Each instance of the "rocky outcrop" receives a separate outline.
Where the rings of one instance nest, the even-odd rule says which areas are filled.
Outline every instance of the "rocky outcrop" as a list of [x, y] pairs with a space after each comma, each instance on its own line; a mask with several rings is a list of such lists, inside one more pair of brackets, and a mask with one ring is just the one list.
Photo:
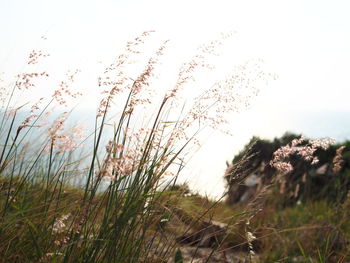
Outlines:
[[[332, 202], [342, 202], [346, 199], [348, 191], [350, 191], [350, 181], [347, 176], [350, 172], [350, 142], [348, 141], [340, 145], [332, 145], [327, 149], [320, 147], [313, 153], [313, 157], [318, 161], [314, 163], [309, 162], [298, 152], [289, 155], [288, 160], [292, 168], [290, 172], [282, 173], [269, 163], [273, 158], [275, 152], [283, 146], [290, 145], [293, 140], [299, 138], [300, 136], [288, 133], [280, 138], [276, 138], [272, 141], [259, 139], [255, 137], [246, 145], [244, 150], [235, 157], [227, 167], [224, 177], [227, 183], [228, 196], [226, 200], [227, 204], [232, 205], [249, 201], [253, 199], [259, 194], [261, 189], [274, 185], [276, 205], [282, 208], [288, 206], [294, 205], [299, 201], [327, 199]], [[306, 150], [311, 141], [305, 139], [300, 143]], [[247, 184], [247, 179], [256, 177], [256, 185], [251, 185]]]

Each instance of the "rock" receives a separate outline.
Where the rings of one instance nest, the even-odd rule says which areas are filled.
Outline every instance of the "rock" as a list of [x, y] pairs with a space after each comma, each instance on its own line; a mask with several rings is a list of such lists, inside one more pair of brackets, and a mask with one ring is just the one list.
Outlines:
[[200, 227], [196, 226], [196, 228], [199, 230], [186, 234], [180, 236], [176, 239], [178, 243], [182, 244], [186, 244], [192, 246], [205, 247], [207, 248], [219, 246], [226, 232], [227, 228], [227, 224], [215, 221], [210, 221], [204, 220], [206, 221], [199, 222]]

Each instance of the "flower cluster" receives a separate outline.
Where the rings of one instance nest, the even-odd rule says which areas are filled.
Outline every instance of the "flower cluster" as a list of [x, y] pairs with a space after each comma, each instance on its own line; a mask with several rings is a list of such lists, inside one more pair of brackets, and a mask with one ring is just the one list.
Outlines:
[[117, 144], [114, 140], [110, 140], [106, 146], [107, 157], [105, 159], [102, 167], [98, 174], [98, 177], [101, 178], [115, 179], [116, 175], [130, 175], [134, 171], [136, 164], [139, 159], [141, 152], [133, 148], [125, 148], [123, 144]]
[[[141, 74], [137, 78], [133, 83], [131, 89], [131, 96], [129, 104], [126, 113], [132, 113], [134, 109], [137, 105], [150, 104], [152, 96], [153, 96], [154, 90], [150, 88], [150, 78], [155, 76], [154, 72], [157, 64], [159, 64], [159, 60], [160, 56], [162, 56], [168, 40], [160, 46], [155, 55], [149, 59], [145, 68]], [[141, 91], [144, 91], [142, 95]]]
[[80, 71], [78, 70], [72, 71], [74, 72], [68, 71], [66, 74], [66, 80], [59, 83], [59, 88], [55, 90], [52, 96], [52, 97], [58, 104], [62, 105], [67, 106], [67, 102], [66, 100], [68, 97], [73, 98], [77, 98], [78, 96], [82, 96], [82, 92], [72, 92], [70, 88], [71, 88], [71, 85], [74, 81], [76, 76]]
[[[140, 128], [137, 130], [125, 129], [124, 142], [120, 143], [113, 140], [109, 141], [106, 146], [106, 155], [102, 167], [97, 175], [100, 178], [113, 179], [117, 176], [123, 176], [130, 175], [142, 166], [142, 161], [146, 151], [150, 157], [155, 153], [162, 155], [158, 159], [156, 167], [157, 171], [161, 170], [169, 158], [169, 154], [165, 154], [163, 155], [159, 154], [161, 152], [167, 152], [168, 148], [172, 146], [173, 141], [171, 135], [167, 136], [164, 136], [165, 126], [160, 126], [162, 127], [154, 129], [148, 128]], [[151, 137], [150, 142], [146, 139]]]
[[258, 94], [258, 90], [257, 85], [260, 80], [265, 80], [270, 76], [261, 70], [261, 64], [257, 62], [247, 62], [246, 64], [235, 67], [231, 73], [224, 80], [220, 81], [205, 91], [195, 99], [194, 105], [190, 112], [191, 122], [196, 121], [201, 121], [202, 125], [206, 125], [214, 129], [218, 129], [228, 123], [227, 117], [233, 113], [248, 107], [251, 99]]
[[73, 224], [72, 230], [74, 231], [72, 232], [79, 234], [81, 231], [82, 227], [86, 221], [88, 213], [88, 206], [85, 206], [80, 213], [76, 218]]
[[343, 151], [346, 149], [346, 146], [341, 146], [336, 150], [336, 154], [333, 160], [333, 169], [332, 169], [334, 174], [338, 174], [342, 168], [344, 163], [342, 156]]
[[9, 95], [9, 93], [7, 89], [5, 88], [3, 76], [4, 74], [4, 72], [0, 72], [0, 84], [1, 82], [0, 91], [0, 103], [4, 104], [6, 102]]
[[214, 65], [207, 62], [208, 56], [213, 55], [217, 55], [217, 48], [222, 45], [222, 40], [227, 37], [222, 36], [222, 38], [217, 39], [210, 42], [211, 43], [201, 45], [197, 50], [196, 54], [188, 61], [184, 62], [181, 66], [179, 70], [177, 80], [175, 85], [173, 89], [169, 90], [167, 94], [166, 93], [166, 98], [177, 98], [178, 94], [186, 84], [190, 82], [195, 80], [194, 74], [199, 68], [203, 68], [211, 70], [214, 69]]
[[29, 65], [32, 64], [38, 64], [38, 59], [39, 61], [40, 57], [43, 57], [44, 58], [49, 56], [50, 55], [42, 52], [43, 51], [37, 50], [32, 50], [29, 55], [28, 63]]
[[250, 256], [254, 256], [255, 254], [253, 246], [253, 241], [256, 240], [256, 236], [254, 236], [252, 232], [248, 231], [246, 233], [246, 237], [249, 249], [249, 252]]
[[194, 98], [193, 103], [183, 118], [179, 121], [180, 123], [177, 127], [177, 131], [174, 133], [175, 137], [186, 140], [191, 137], [189, 131], [193, 131], [194, 126], [199, 130], [208, 127], [214, 130], [218, 130], [227, 134], [231, 134], [231, 127], [225, 126], [229, 123], [229, 119], [232, 113], [238, 112], [243, 109], [249, 107], [250, 101], [257, 95], [259, 90], [258, 87], [261, 81], [266, 81], [274, 76], [263, 72], [261, 61], [250, 61], [246, 63], [235, 67], [230, 74], [226, 76], [223, 80], [216, 83], [212, 86], [204, 91]]
[[34, 79], [36, 79], [42, 77], [47, 77], [50, 75], [45, 71], [41, 72], [35, 72], [18, 74], [17, 76], [17, 80], [15, 84], [15, 85], [19, 90], [33, 88], [31, 87], [35, 87]]
[[303, 159], [313, 164], [317, 164], [319, 160], [314, 154], [318, 148], [327, 149], [330, 144], [334, 143], [334, 140], [329, 138], [313, 140], [306, 144], [306, 141], [304, 137], [300, 137], [299, 139], [295, 139], [289, 144], [285, 146], [280, 147], [277, 151], [275, 151], [273, 155], [273, 159], [270, 161], [270, 165], [278, 171], [283, 174], [289, 173], [293, 170], [293, 166], [291, 164], [289, 160], [290, 156], [294, 155], [298, 155]]
[[[34, 80], [40, 78], [44, 77], [48, 77], [50, 75], [45, 71], [41, 71], [43, 72], [25, 72], [17, 75], [17, 79], [14, 86], [20, 90], [26, 89], [25, 90], [36, 86]], [[39, 58], [44, 58], [49, 56], [49, 54], [46, 54], [41, 51], [34, 50], [30, 52], [27, 64], [31, 66], [32, 66], [39, 63]]]
[[51, 147], [57, 150], [57, 153], [61, 153], [75, 149], [78, 145], [78, 140], [83, 138], [83, 133], [85, 129], [85, 126], [81, 124], [67, 130], [64, 129], [64, 125], [66, 120], [68, 116], [68, 112], [64, 112], [55, 120], [52, 126], [48, 129], [48, 133], [51, 141], [52, 142]]
[[40, 105], [43, 101], [44, 98], [40, 98], [37, 102], [32, 105], [30, 110], [29, 115], [21, 124], [18, 128], [17, 130], [17, 134], [24, 128], [28, 127], [33, 120], [34, 119], [38, 117], [38, 114], [35, 112], [38, 111], [40, 109]]
[[66, 214], [68, 215], [63, 215], [55, 220], [53, 225], [52, 228], [52, 232], [56, 234], [59, 234], [65, 231], [66, 229], [66, 223], [65, 225], [66, 220], [70, 217], [70, 214]]
[[[102, 116], [110, 106], [111, 102], [115, 96], [124, 92], [131, 89], [133, 85], [134, 81], [130, 77], [126, 75], [126, 65], [132, 63], [132, 56], [140, 53], [139, 47], [145, 42], [145, 39], [154, 31], [146, 31], [141, 34], [142, 35], [137, 37], [132, 41], [128, 41], [126, 46], [124, 52], [118, 56], [115, 62], [105, 69], [103, 76], [98, 78], [98, 86], [102, 88], [101, 94], [104, 95], [100, 101], [98, 109], [97, 116]], [[141, 85], [145, 83], [150, 75], [152, 67], [154, 63], [151, 61], [137, 82], [136, 90]]]

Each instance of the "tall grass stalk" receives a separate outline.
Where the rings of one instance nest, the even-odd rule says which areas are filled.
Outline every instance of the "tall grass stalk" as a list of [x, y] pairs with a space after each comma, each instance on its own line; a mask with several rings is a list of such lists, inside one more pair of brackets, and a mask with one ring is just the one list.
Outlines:
[[[1, 133], [6, 134], [2, 147], [0, 161], [0, 193], [4, 198], [0, 199], [1, 216], [0, 223], [0, 262], [164, 262], [175, 254], [175, 242], [162, 236], [159, 221], [165, 215], [171, 213], [164, 203], [171, 195], [166, 186], [173, 184], [184, 163], [182, 155], [195, 141], [201, 130], [206, 127], [216, 128], [225, 123], [225, 115], [238, 109], [237, 101], [246, 102], [247, 97], [240, 97], [233, 87], [253, 82], [248, 76], [238, 77], [234, 74], [196, 97], [193, 102], [193, 107], [178, 109], [180, 95], [185, 85], [189, 84], [197, 68], [205, 64], [202, 60], [215, 49], [215, 42], [203, 47], [189, 62], [183, 63], [174, 87], [161, 95], [155, 115], [149, 116], [157, 104], [157, 97], [148, 97], [151, 81], [167, 42], [166, 40], [147, 62], [143, 71], [134, 78], [127, 76], [125, 68], [134, 55], [139, 53], [138, 48], [152, 32], [146, 32], [128, 43], [125, 50], [99, 79], [99, 86], [103, 89], [96, 117], [93, 142], [88, 151], [90, 162], [86, 168], [86, 161], [78, 158], [80, 148], [73, 141], [74, 134], [64, 128], [69, 114], [64, 113], [48, 126], [34, 127], [43, 119], [45, 114], [53, 111], [52, 104], [65, 104], [64, 96], [74, 97], [78, 94], [68, 90], [68, 86], [63, 82], [39, 113], [35, 114], [39, 107], [34, 103], [28, 116], [21, 124], [17, 123], [19, 107], [11, 104], [17, 90], [30, 92], [31, 83], [35, 77], [48, 76], [45, 72], [19, 75], [22, 82], [17, 80], [2, 114]], [[106, 126], [111, 119], [114, 103], [120, 104], [124, 95], [125, 101], [112, 133]], [[176, 122], [168, 118], [175, 113], [179, 114]], [[74, 178], [80, 182], [78, 186], [71, 185]], [[256, 79], [264, 78], [259, 70]], [[12, 119], [8, 117], [11, 109], [14, 113]], [[140, 119], [150, 125], [140, 125]]]

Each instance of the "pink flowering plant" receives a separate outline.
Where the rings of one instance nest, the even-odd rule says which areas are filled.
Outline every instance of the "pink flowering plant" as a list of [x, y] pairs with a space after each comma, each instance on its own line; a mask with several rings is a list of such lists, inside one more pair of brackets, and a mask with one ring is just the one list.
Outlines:
[[305, 138], [301, 136], [299, 139], [295, 139], [289, 144], [281, 147], [276, 151], [275, 151], [273, 155], [273, 159], [270, 161], [270, 165], [280, 172], [280, 173], [287, 174], [293, 170], [293, 166], [291, 165], [290, 160], [291, 156], [297, 155], [312, 165], [319, 163], [318, 157], [314, 155], [316, 150], [320, 148], [321, 149], [326, 150], [330, 145], [335, 143], [335, 140], [327, 138], [323, 139], [318, 139], [307, 142]]

